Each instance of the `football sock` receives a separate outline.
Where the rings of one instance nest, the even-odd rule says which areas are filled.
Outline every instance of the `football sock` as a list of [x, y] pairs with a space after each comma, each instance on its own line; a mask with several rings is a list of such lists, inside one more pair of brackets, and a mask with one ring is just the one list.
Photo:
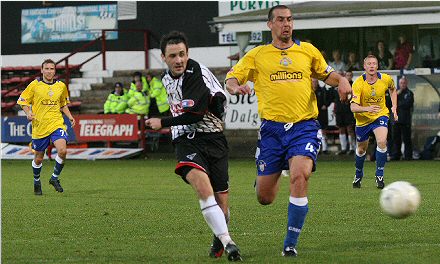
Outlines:
[[[322, 147], [322, 151], [327, 151], [328, 146], [326, 140], [326, 138], [324, 134], [322, 134], [321, 142]], [[320, 128], [321, 134], [322, 132], [322, 131]]]
[[350, 150], [354, 150], [355, 148], [355, 143], [353, 139], [353, 136], [349, 135], [348, 134], [349, 149]]
[[346, 134], [339, 134], [340, 143], [341, 147], [341, 151], [346, 151], [347, 149], [347, 141]]
[[382, 149], [378, 147], [376, 149], [376, 176], [384, 176], [384, 167], [387, 160], [387, 148]]
[[356, 149], [356, 153], [355, 162], [356, 171], [355, 175], [357, 179], [358, 178], [362, 179], [363, 175], [363, 171], [364, 163], [366, 156], [366, 152], [365, 152], [362, 154], [359, 153], [358, 149]]
[[233, 240], [230, 238], [228, 230], [224, 213], [218, 205], [213, 195], [204, 200], [199, 200], [200, 205], [203, 216], [208, 225], [211, 229], [214, 234], [219, 238], [224, 246], [225, 246]]
[[57, 155], [55, 158], [56, 163], [55, 161], [54, 171], [52, 175], [52, 179], [57, 179], [61, 172], [64, 166], [64, 160], [62, 159]]
[[286, 237], [284, 243], [284, 248], [291, 246], [295, 247], [296, 245], [308, 211], [308, 201], [307, 197], [297, 198], [290, 196], [289, 200], [288, 211], [288, 215], [287, 232]]
[[32, 164], [34, 179], [34, 183], [36, 183], [40, 181], [40, 175], [42, 167], [42, 163], [39, 165], [36, 164], [34, 160], [32, 160]]

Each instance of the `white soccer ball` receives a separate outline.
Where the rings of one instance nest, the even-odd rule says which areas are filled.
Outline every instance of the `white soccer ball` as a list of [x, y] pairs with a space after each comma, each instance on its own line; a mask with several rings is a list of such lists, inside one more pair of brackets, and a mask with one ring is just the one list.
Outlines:
[[420, 193], [417, 188], [408, 182], [404, 181], [397, 181], [388, 185], [381, 191], [380, 200], [380, 204], [383, 211], [388, 215], [394, 218], [404, 218], [412, 214], [417, 210], [419, 206], [421, 201], [421, 197]]

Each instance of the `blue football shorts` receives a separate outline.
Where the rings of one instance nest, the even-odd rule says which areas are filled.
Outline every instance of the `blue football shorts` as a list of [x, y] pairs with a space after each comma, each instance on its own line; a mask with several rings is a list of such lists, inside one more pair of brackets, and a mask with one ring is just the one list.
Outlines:
[[356, 136], [356, 138], [358, 142], [362, 142], [368, 140], [369, 136], [369, 134], [377, 128], [380, 127], [388, 127], [388, 122], [389, 118], [386, 116], [381, 116], [371, 123], [367, 125], [363, 126], [356, 126], [355, 130]]
[[262, 120], [259, 133], [259, 138], [256, 155], [256, 163], [258, 176], [269, 175], [289, 168], [288, 160], [294, 156], [306, 156], [312, 158], [315, 167], [317, 157], [321, 144], [322, 135], [318, 131], [320, 126], [317, 120], [308, 120], [295, 123], [283, 123], [266, 120]]
[[48, 146], [49, 146], [50, 142], [54, 142], [59, 139], [65, 139], [67, 143], [67, 133], [64, 129], [58, 128], [53, 132], [49, 135], [43, 138], [36, 139], [32, 139], [32, 148], [33, 150], [42, 152], [45, 151]]

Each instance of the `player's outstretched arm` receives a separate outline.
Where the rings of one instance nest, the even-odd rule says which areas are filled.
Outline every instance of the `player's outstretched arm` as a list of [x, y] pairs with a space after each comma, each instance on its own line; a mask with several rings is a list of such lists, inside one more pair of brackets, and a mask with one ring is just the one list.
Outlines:
[[243, 85], [241, 85], [239, 84], [237, 79], [235, 78], [231, 78], [227, 80], [226, 81], [226, 87], [229, 93], [233, 95], [240, 94], [251, 94], [251, 90], [249, 86], [247, 84]]
[[71, 124], [72, 129], [74, 127], [76, 122], [75, 121], [75, 120], [72, 115], [67, 105], [61, 108], [61, 109], [63, 113], [67, 116]]
[[346, 78], [336, 72], [331, 72], [327, 79], [326, 78], [325, 83], [333, 87], [338, 87], [338, 91], [340, 99], [343, 102], [347, 102], [349, 99], [349, 95], [351, 95], [352, 91], [350, 84]]

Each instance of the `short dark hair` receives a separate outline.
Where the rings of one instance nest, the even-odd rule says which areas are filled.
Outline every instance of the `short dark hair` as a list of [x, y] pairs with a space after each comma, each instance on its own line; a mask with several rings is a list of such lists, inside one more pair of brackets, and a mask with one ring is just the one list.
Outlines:
[[51, 59], [45, 59], [41, 65], [42, 70], [44, 66], [44, 64], [54, 64], [55, 66], [55, 62]]
[[275, 5], [277, 6], [273, 6], [269, 11], [268, 16], [268, 21], [271, 21], [273, 18], [273, 11], [277, 9], [289, 9], [291, 12], [291, 9], [285, 5]]
[[161, 37], [160, 46], [162, 54], [165, 55], [165, 50], [167, 45], [172, 44], [177, 44], [181, 43], [185, 44], [186, 48], [187, 51], [188, 49], [188, 42], [187, 38], [183, 32], [176, 31], [172, 31], [167, 34]]

